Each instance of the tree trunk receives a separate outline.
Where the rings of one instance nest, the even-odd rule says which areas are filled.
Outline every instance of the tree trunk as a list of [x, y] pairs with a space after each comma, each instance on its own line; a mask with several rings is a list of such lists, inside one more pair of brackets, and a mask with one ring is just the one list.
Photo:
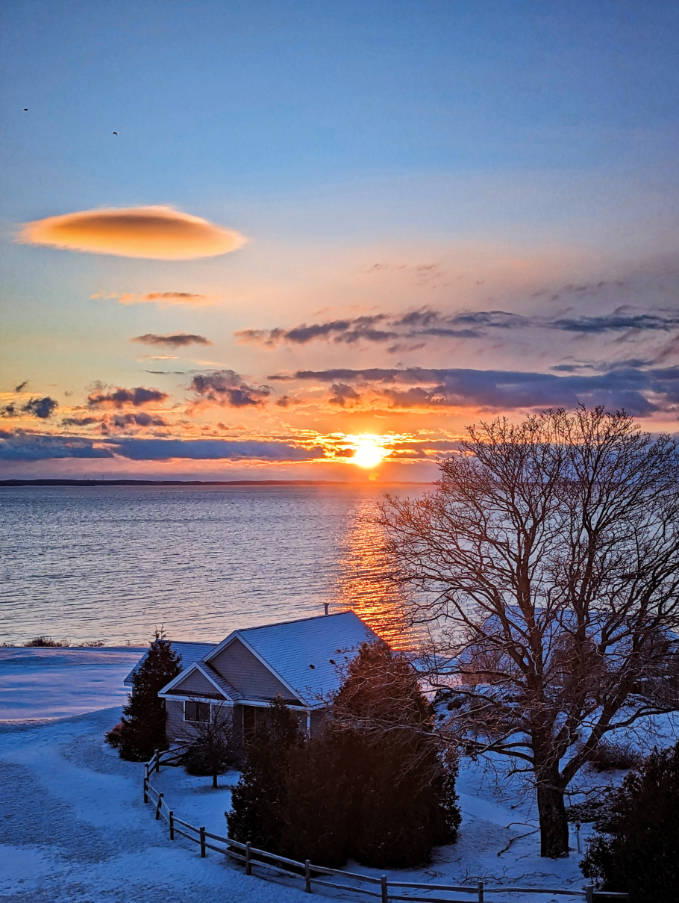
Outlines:
[[564, 790], [557, 774], [538, 777], [537, 794], [541, 842], [541, 857], [557, 858], [567, 857], [569, 853], [569, 832], [564, 800]]
[[219, 788], [218, 787], [218, 776], [216, 772], [214, 772], [212, 778], [212, 787], [215, 789]]

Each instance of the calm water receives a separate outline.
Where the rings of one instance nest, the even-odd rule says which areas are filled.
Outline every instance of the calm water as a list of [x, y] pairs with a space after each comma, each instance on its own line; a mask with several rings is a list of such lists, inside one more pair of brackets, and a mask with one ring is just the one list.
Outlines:
[[[371, 485], [343, 487], [0, 487], [0, 641], [21, 643], [41, 633], [72, 642], [102, 640], [107, 644], [147, 642], [155, 627], [163, 625], [169, 637], [190, 640], [219, 640], [232, 629], [322, 613], [326, 601], [334, 612], [351, 607], [393, 643], [404, 631], [400, 598], [386, 578], [385, 564], [380, 556], [381, 529], [372, 522], [385, 490]], [[421, 487], [394, 490], [392, 494], [419, 494]]]

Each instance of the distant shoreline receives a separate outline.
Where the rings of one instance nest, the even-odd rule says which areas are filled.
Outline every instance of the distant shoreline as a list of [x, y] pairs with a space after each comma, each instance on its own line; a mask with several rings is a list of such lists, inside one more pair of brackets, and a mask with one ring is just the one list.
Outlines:
[[382, 483], [363, 481], [299, 480], [232, 480], [228, 481], [208, 480], [156, 480], [134, 479], [67, 479], [35, 478], [33, 479], [10, 479], [0, 480], [0, 487], [41, 486], [226, 486], [364, 486], [369, 485], [377, 487], [398, 486], [417, 486], [432, 485], [434, 481], [391, 481]]

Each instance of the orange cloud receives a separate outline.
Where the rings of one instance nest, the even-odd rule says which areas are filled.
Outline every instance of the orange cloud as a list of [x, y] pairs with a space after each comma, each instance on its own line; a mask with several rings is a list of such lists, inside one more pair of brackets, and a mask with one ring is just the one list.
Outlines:
[[161, 307], [173, 305], [181, 305], [198, 306], [211, 304], [214, 299], [204, 294], [181, 291], [159, 291], [142, 294], [138, 294], [127, 292], [122, 293], [108, 292], [97, 292], [90, 295], [90, 300], [114, 300], [123, 305], [129, 305], [149, 303], [153, 303]]
[[212, 224], [204, 219], [184, 213], [168, 206], [148, 206], [128, 208], [113, 208], [75, 212], [26, 223], [19, 233], [18, 241], [29, 244], [44, 245], [65, 249], [126, 257], [171, 260], [184, 260], [222, 255], [238, 249], [247, 241], [241, 233]]

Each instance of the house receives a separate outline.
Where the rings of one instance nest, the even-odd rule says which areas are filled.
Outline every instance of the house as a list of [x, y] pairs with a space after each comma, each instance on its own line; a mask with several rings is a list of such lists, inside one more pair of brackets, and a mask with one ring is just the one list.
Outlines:
[[172, 743], [186, 742], [200, 730], [200, 726], [226, 714], [232, 720], [235, 743], [240, 747], [262, 718], [266, 718], [269, 705], [279, 696], [297, 716], [302, 728], [311, 736], [319, 730], [329, 697], [339, 689], [347, 663], [354, 657], [362, 643], [375, 641], [379, 638], [352, 610], [233, 631], [221, 643], [206, 646], [196, 658], [198, 644], [172, 644], [182, 656], [183, 671], [158, 693], [166, 702], [168, 740]]

